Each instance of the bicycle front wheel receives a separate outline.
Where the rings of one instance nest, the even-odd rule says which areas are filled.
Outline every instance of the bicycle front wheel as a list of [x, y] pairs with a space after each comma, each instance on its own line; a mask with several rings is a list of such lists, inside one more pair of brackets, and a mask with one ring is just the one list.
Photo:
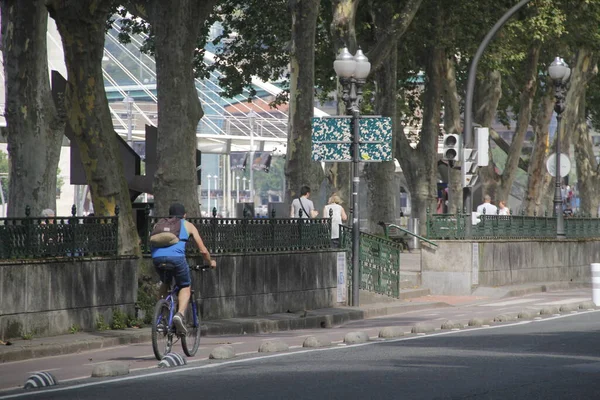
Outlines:
[[187, 334], [182, 337], [182, 347], [185, 354], [189, 357], [193, 357], [196, 353], [199, 347], [201, 333], [200, 322], [201, 322], [196, 301], [193, 298], [186, 309], [185, 322], [187, 330]]
[[162, 299], [157, 302], [155, 309], [152, 327], [152, 343], [155, 356], [158, 360], [162, 360], [165, 355], [171, 351], [173, 340], [173, 334], [169, 328], [170, 305], [166, 300]]

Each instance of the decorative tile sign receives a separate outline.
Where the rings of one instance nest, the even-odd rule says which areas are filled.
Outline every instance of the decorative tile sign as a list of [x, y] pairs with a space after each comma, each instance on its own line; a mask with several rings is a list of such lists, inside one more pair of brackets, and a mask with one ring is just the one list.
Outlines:
[[[313, 118], [312, 147], [312, 160], [322, 162], [352, 162], [352, 117], [325, 117], [323, 118]], [[366, 117], [359, 118], [360, 130], [359, 147], [361, 162], [371, 162], [392, 161], [392, 128], [391, 117]]]

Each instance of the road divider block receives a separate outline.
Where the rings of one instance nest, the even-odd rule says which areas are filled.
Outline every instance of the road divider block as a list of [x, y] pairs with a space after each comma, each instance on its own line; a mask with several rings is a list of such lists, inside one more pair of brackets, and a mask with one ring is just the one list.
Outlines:
[[518, 314], [507, 313], [505, 314], [501, 314], [497, 316], [494, 318], [494, 322], [509, 322], [514, 321], [518, 319]]
[[431, 324], [424, 323], [417, 324], [411, 328], [411, 333], [416, 334], [423, 333], [427, 333], [434, 332], [435, 330], [435, 326]]
[[559, 311], [562, 313], [569, 313], [575, 311], [577, 311], [579, 308], [580, 307], [576, 304], [567, 304], [560, 306], [560, 307]]
[[365, 332], [357, 331], [359, 332], [350, 332], [345, 335], [344, 339], [344, 343], [347, 344], [353, 344], [364, 343], [368, 341], [369, 337], [367, 333]]
[[214, 359], [218, 360], [229, 359], [233, 358], [236, 356], [234, 348], [230, 345], [222, 345], [214, 348], [211, 352], [209, 356], [209, 359]]
[[26, 381], [24, 385], [24, 389], [31, 389], [45, 387], [53, 386], [58, 384], [58, 380], [50, 373], [41, 371], [43, 372], [37, 372], [31, 375]]
[[181, 355], [177, 353], [167, 353], [159, 363], [158, 366], [160, 368], [170, 368], [175, 367], [182, 366], [187, 364], [187, 360]]
[[558, 307], [554, 306], [550, 306], [548, 307], [542, 308], [539, 313], [541, 315], [550, 315], [559, 314], [560, 312]]
[[518, 313], [518, 319], [532, 319], [538, 316], [539, 315], [539, 311], [529, 310], [524, 310]]
[[492, 323], [492, 321], [488, 319], [478, 318], [473, 318], [468, 322], [468, 326], [473, 327], [480, 327], [486, 325], [491, 325]]
[[321, 340], [314, 336], [308, 336], [304, 341], [302, 347], [307, 348], [314, 348], [323, 347], [331, 345], [331, 343], [329, 342], [325, 342]]
[[594, 302], [592, 301], [586, 301], [579, 304], [579, 309], [587, 310], [592, 309], [596, 309], [596, 306]]
[[405, 329], [400, 327], [394, 326], [390, 327], [386, 327], [380, 330], [378, 337], [387, 339], [388, 338], [392, 338], [401, 337], [405, 335], [404, 330]]
[[443, 322], [441, 326], [441, 329], [444, 330], [459, 329], [463, 329], [464, 328], [464, 324], [456, 322], [450, 321], [452, 320], [448, 320], [444, 322]]
[[96, 365], [93, 369], [91, 377], [103, 377], [120, 376], [129, 374], [129, 365], [123, 362], [108, 362], [102, 364]]
[[289, 345], [284, 342], [280, 340], [270, 340], [263, 342], [259, 347], [258, 352], [263, 353], [280, 352], [289, 350]]

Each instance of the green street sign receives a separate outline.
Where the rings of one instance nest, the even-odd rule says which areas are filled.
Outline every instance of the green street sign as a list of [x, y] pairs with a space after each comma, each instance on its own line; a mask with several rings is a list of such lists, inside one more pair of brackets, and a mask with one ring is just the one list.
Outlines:
[[[312, 147], [312, 160], [322, 162], [352, 162], [352, 117], [343, 117], [333, 117], [313, 118]], [[373, 162], [392, 161], [392, 128], [391, 117], [365, 116], [359, 118], [360, 130], [359, 149], [361, 162]]]

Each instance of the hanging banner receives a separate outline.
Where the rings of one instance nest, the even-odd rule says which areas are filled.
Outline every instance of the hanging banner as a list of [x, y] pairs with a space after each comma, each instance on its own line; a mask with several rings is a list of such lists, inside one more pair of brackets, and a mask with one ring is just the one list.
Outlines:
[[248, 154], [247, 152], [231, 152], [230, 155], [231, 170], [245, 170], [247, 162]]
[[265, 152], [256, 152], [254, 155], [254, 159], [252, 165], [252, 169], [259, 171], [269, 172], [272, 157], [271, 152]]

